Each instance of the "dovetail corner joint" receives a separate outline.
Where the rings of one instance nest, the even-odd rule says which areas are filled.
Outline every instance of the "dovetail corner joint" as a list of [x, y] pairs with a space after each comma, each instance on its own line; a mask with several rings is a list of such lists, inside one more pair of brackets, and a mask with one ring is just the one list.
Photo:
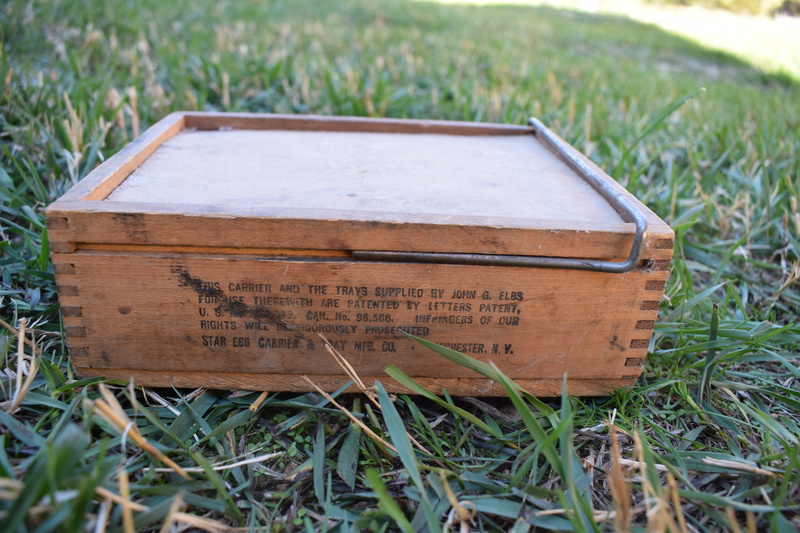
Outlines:
[[54, 230], [69, 229], [69, 219], [65, 217], [46, 217], [46, 223], [49, 230]]
[[54, 273], [60, 275], [70, 275], [75, 274], [75, 269], [74, 264], [70, 263], [54, 263], [53, 268], [54, 266]]
[[632, 339], [630, 344], [630, 348], [633, 349], [647, 349], [649, 346], [649, 339]]
[[71, 242], [64, 242], [56, 241], [50, 243], [51, 251], [53, 253], [73, 253], [75, 250], [75, 244]]
[[57, 285], [57, 289], [60, 296], [79, 296], [79, 290], [78, 286], [72, 285]]
[[68, 326], [64, 328], [66, 335], [70, 338], [83, 338], [87, 336], [86, 328], [78, 326]]
[[650, 291], [663, 291], [666, 285], [666, 281], [660, 280], [650, 280], [645, 283], [645, 290]]

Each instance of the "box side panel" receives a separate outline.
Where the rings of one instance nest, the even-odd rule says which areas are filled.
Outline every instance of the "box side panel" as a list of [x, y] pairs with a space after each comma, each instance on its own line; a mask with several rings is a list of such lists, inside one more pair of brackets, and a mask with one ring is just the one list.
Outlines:
[[74, 202], [48, 212], [48, 222], [52, 229], [51, 240], [71, 244], [56, 251], [70, 251], [83, 244], [122, 245], [133, 247], [149, 246], [242, 249], [240, 253], [249, 253], [247, 249], [293, 249], [337, 251], [370, 250], [492, 254], [589, 258], [605, 260], [624, 259], [628, 254], [632, 241], [632, 224], [571, 224], [567, 221], [519, 221], [515, 219], [476, 219], [452, 217], [433, 217], [399, 222], [382, 219], [386, 214], [376, 213], [377, 219], [347, 219], [348, 213], [314, 213], [288, 210], [275, 212], [269, 217], [222, 214], [204, 210], [197, 206], [186, 207], [151, 204], [118, 204], [110, 211], [93, 210], [92, 202]]
[[[386, 364], [394, 364], [410, 375], [444, 385], [463, 394], [498, 394], [470, 371], [445, 360], [403, 336], [405, 331], [494, 363], [513, 378], [526, 381], [541, 395], [568, 374], [581, 394], [589, 394], [590, 385], [605, 389], [630, 383], [641, 371], [667, 275], [665, 265], [672, 251], [664, 248], [651, 254], [646, 268], [620, 275], [565, 270], [395, 263], [367, 263], [330, 259], [84, 251], [54, 255], [68, 340], [75, 366], [82, 374], [134, 378], [139, 384], [226, 387], [303, 389], [302, 374], [315, 375], [326, 388], [335, 389], [344, 382], [340, 368], [323, 348], [321, 334], [346, 357], [361, 376], [380, 377]], [[270, 386], [255, 387], [255, 379]], [[254, 376], [241, 382], [242, 375]]]

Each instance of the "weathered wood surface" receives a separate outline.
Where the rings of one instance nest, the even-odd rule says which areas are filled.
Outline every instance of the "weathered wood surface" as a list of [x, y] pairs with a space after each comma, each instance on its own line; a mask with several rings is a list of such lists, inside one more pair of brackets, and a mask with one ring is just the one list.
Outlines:
[[379, 118], [309, 115], [292, 115], [245, 113], [191, 112], [173, 114], [185, 120], [185, 128], [202, 130], [237, 129], [258, 131], [264, 130], [348, 132], [359, 132], [426, 134], [441, 134], [465, 136], [474, 135], [526, 135], [530, 133], [530, 128], [524, 126], [501, 124], [453, 121]]
[[[445, 387], [453, 394], [488, 395], [503, 393], [486, 380], [441, 358], [401, 334], [405, 331], [494, 363], [537, 395], [560, 394], [563, 375], [568, 373], [571, 394], [602, 394], [633, 382], [642, 369], [672, 255], [672, 229], [616, 184], [611, 184], [644, 212], [648, 225], [640, 268], [625, 274], [534, 268], [369, 262], [353, 261], [353, 250], [375, 250], [551, 256], [623, 260], [631, 247], [633, 228], [573, 178], [556, 158], [536, 167], [547, 176], [530, 178], [531, 188], [516, 193], [531, 200], [504, 211], [502, 198], [525, 186], [526, 181], [490, 175], [491, 163], [459, 164], [457, 175], [442, 177], [435, 201], [410, 193], [413, 208], [403, 208], [402, 175], [427, 164], [421, 182], [433, 182], [448, 169], [436, 156], [467, 158], [481, 140], [493, 145], [498, 159], [504, 141], [513, 155], [505, 164], [506, 175], [526, 169], [520, 141], [538, 146], [526, 156], [536, 161], [540, 147], [528, 128], [514, 126], [320, 117], [202, 114], [178, 114], [168, 117], [99, 168], [48, 209], [48, 227], [65, 326], [73, 364], [81, 374], [133, 379], [139, 384], [306, 391], [305, 373], [326, 390], [338, 389], [347, 379], [322, 347], [322, 332], [367, 381], [380, 378], [392, 390], [403, 390], [382, 373], [390, 362], [433, 389]], [[258, 146], [235, 131], [216, 157], [235, 151], [230, 167], [209, 165], [206, 178], [191, 180], [205, 168], [192, 162], [210, 150], [209, 139], [225, 138], [220, 128], [267, 130], [251, 139], [269, 139], [282, 154], [303, 140], [298, 131], [311, 131], [336, 171], [325, 175], [326, 161], [317, 161], [295, 176], [288, 158], [270, 178], [273, 184], [287, 174], [302, 182], [304, 194], [294, 196], [284, 186], [282, 199], [270, 198], [270, 186], [253, 187], [250, 196], [215, 185], [236, 182], [237, 171], [249, 164], [238, 187], [261, 178], [258, 169], [270, 162], [269, 152], [241, 164]], [[391, 154], [391, 139], [423, 151], [421, 140], [430, 136], [471, 136], [437, 139], [428, 155], [398, 164], [377, 164]], [[370, 138], [381, 159], [364, 154], [351, 170], [348, 161], [359, 155], [352, 138]], [[378, 175], [363, 203], [357, 200], [360, 172], [365, 169]], [[493, 184], [504, 191], [491, 202], [481, 197], [481, 190]], [[395, 203], [382, 203], [380, 181], [391, 182], [387, 192]], [[463, 183], [469, 186], [453, 195], [453, 205], [440, 197]], [[313, 198], [315, 179], [331, 201]], [[199, 146], [177, 142], [194, 134]]]
[[369, 214], [369, 221], [391, 212], [399, 222], [404, 216], [433, 214], [465, 218], [491, 215], [517, 219], [622, 223], [620, 216], [595, 190], [545, 146], [535, 141], [532, 135], [497, 135], [467, 136], [432, 134], [425, 135], [398, 133], [216, 130], [212, 131], [188, 131], [167, 140], [106, 199], [113, 202], [149, 202], [158, 197], [160, 203], [191, 205], [216, 205], [241, 211], [258, 213], [275, 209], [298, 208]]
[[[612, 225], [597, 223], [570, 224], [566, 221], [554, 229], [551, 221], [527, 221], [527, 227], [514, 226], [506, 220], [507, 225], [493, 224], [482, 225], [476, 220], [463, 220], [404, 222], [372, 220], [347, 220], [347, 213], [335, 214], [325, 213], [315, 218], [312, 213], [274, 210], [272, 216], [219, 214], [198, 209], [191, 211], [178, 205], [136, 204], [101, 202], [79, 202], [54, 205], [47, 213], [51, 240], [64, 248], [53, 248], [57, 251], [70, 251], [80, 244], [97, 244], [230, 247], [239, 248], [325, 250], [373, 250], [476, 253], [483, 254], [538, 255], [557, 257], [590, 257], [600, 259], [623, 259], [631, 248], [633, 224], [616, 223]], [[649, 226], [649, 234], [671, 240], [671, 230], [663, 226]], [[659, 245], [655, 239], [647, 245], [651, 248]]]
[[[307, 392], [312, 389], [304, 378], [308, 378], [323, 390], [331, 392], [336, 391], [348, 383], [348, 379], [345, 375], [285, 374], [262, 374], [250, 372], [226, 373], [204, 372], [179, 372], [156, 370], [131, 370], [114, 368], [104, 371], [102, 375], [111, 379], [121, 379], [154, 387], [166, 387], [203, 388], [227, 390], [282, 391]], [[453, 396], [506, 396], [502, 386], [486, 378], [448, 378], [422, 377], [414, 380], [429, 390], [438, 392], [445, 389]], [[610, 391], [635, 384], [637, 375], [616, 378], [568, 379], [568, 392], [574, 396], [607, 396]], [[563, 378], [555, 379], [518, 379], [514, 381], [532, 394], [542, 397], [559, 397], [563, 390]], [[413, 393], [392, 380], [383, 373], [377, 376], [360, 375], [361, 380], [369, 387], [379, 380], [388, 391], [398, 393]], [[355, 386], [350, 386], [345, 392], [359, 392]], [[81, 370], [81, 376], [87, 371]]]
[[666, 271], [639, 270], [620, 276], [598, 273], [545, 269], [352, 262], [347, 260], [219, 256], [84, 251], [57, 257], [61, 297], [74, 365], [85, 375], [116, 375], [154, 370], [180, 374], [187, 383], [193, 373], [312, 374], [334, 376], [342, 372], [323, 349], [320, 334], [325, 335], [363, 376], [380, 376], [385, 365], [393, 363], [414, 377], [453, 379], [475, 377], [472, 372], [435, 355], [402, 335], [401, 330], [495, 363], [515, 379], [559, 381], [565, 372], [574, 379], [630, 379], [639, 373], [655, 320]]

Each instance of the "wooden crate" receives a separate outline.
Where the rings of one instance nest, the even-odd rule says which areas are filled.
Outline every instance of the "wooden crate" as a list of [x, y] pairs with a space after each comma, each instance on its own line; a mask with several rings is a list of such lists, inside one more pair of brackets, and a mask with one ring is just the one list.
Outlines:
[[306, 391], [305, 374], [325, 389], [335, 390], [348, 380], [323, 347], [320, 334], [327, 336], [368, 384], [379, 378], [389, 389], [403, 390], [382, 372], [393, 363], [431, 389], [445, 387], [455, 395], [498, 395], [503, 391], [490, 381], [435, 354], [401, 334], [405, 331], [493, 363], [536, 395], [559, 395], [566, 372], [570, 394], [597, 395], [635, 382], [644, 363], [672, 257], [673, 233], [665, 223], [576, 151], [535, 120], [528, 126], [308, 116], [178, 113], [166, 117], [84, 179], [46, 211], [64, 323], [72, 362], [80, 375], [131, 379], [140, 385]]

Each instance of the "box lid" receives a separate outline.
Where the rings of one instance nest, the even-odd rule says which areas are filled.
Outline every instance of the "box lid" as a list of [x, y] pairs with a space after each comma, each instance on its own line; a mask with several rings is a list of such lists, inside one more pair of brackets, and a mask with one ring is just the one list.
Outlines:
[[526, 127], [471, 123], [304, 116], [197, 113], [178, 113], [167, 117], [98, 168], [47, 210], [53, 229], [71, 230], [64, 240], [76, 247], [97, 245], [219, 248], [227, 250], [282, 250], [287, 253], [350, 255], [366, 259], [525, 264], [536, 257], [531, 266], [624, 270], [636, 266], [645, 230], [665, 229], [665, 224], [591, 163], [537, 121]]

